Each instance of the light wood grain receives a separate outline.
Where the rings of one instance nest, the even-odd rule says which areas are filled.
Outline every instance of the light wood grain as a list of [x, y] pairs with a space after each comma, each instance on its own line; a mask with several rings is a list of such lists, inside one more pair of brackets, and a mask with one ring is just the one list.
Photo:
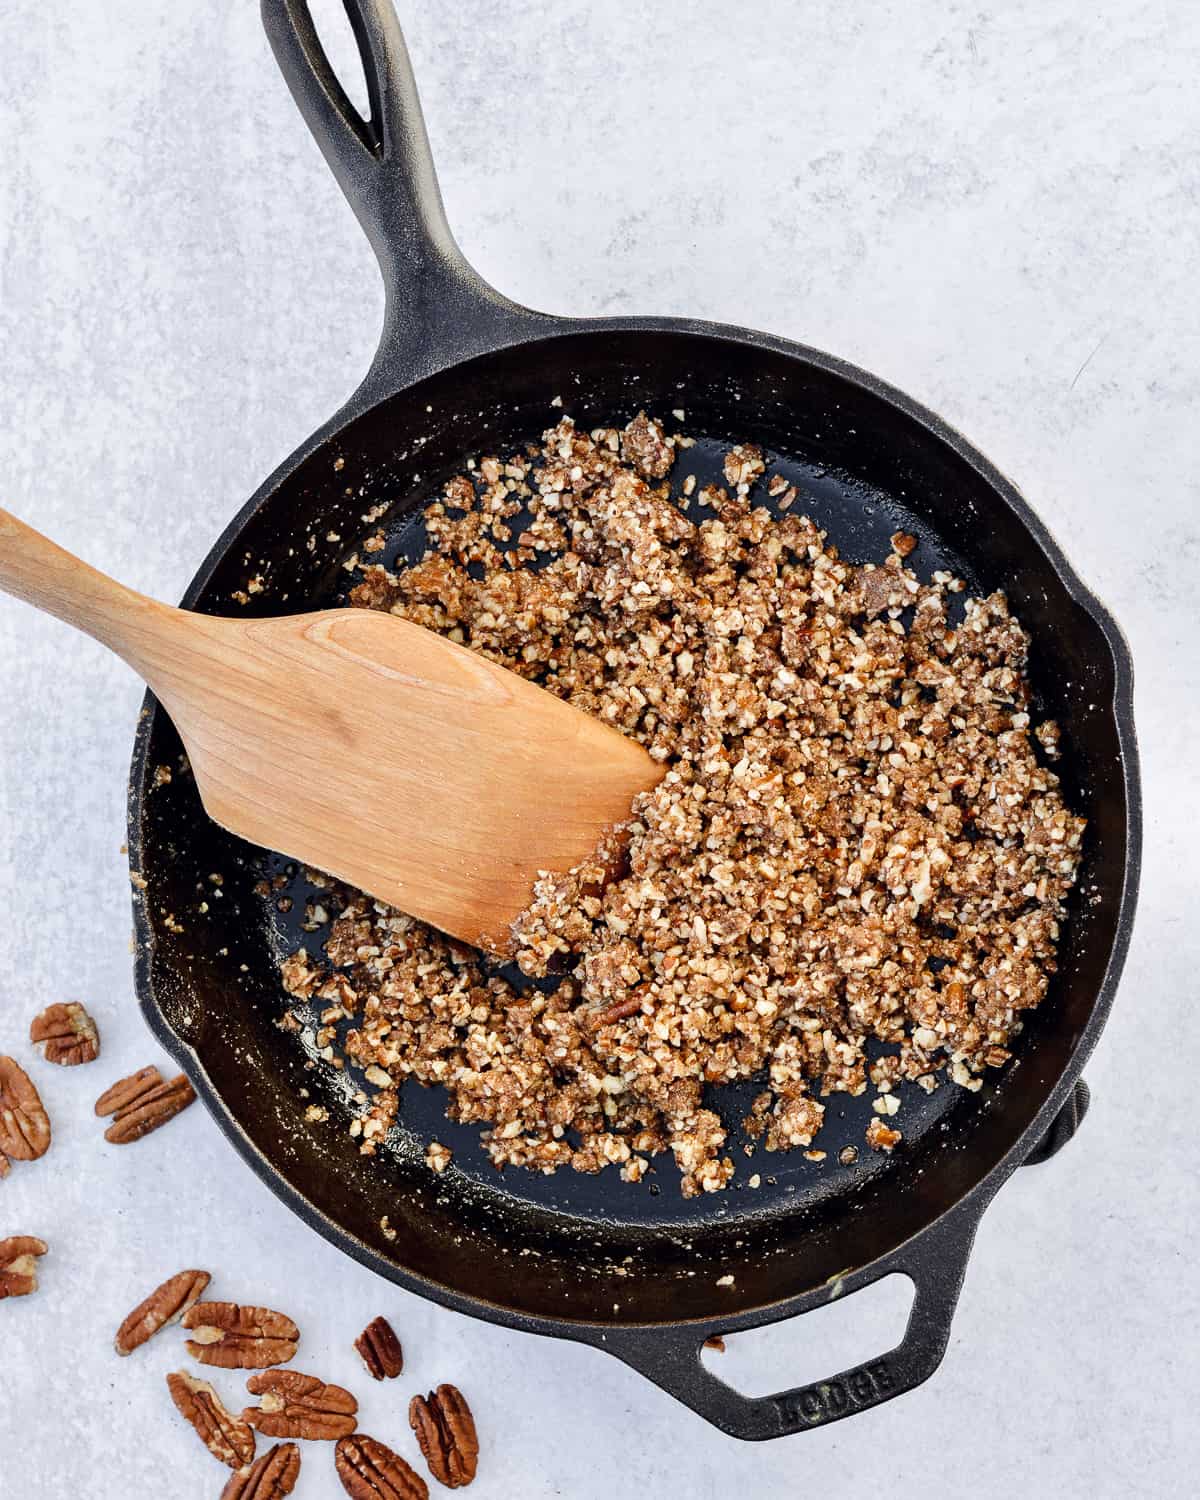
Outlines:
[[657, 784], [663, 771], [637, 743], [512, 673], [410, 622], [381, 613], [348, 609], [264, 619], [221, 619], [173, 609], [117, 584], [0, 509], [0, 587], [87, 632], [121, 655], [150, 685], [181, 733], [207, 813], [232, 832], [339, 877], [471, 944], [501, 950], [540, 870], [563, 871], [587, 857], [605, 830], [628, 817], [634, 795]]

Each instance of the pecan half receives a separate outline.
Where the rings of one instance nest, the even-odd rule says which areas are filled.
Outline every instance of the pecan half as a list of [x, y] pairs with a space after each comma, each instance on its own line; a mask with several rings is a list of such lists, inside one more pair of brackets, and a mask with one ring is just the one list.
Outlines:
[[48, 1117], [36, 1088], [22, 1068], [10, 1056], [0, 1056], [0, 1154], [15, 1160], [34, 1160], [43, 1156], [51, 1143], [51, 1131]]
[[375, 1380], [397, 1377], [403, 1370], [403, 1355], [400, 1343], [389, 1322], [381, 1316], [372, 1320], [355, 1342], [354, 1347], [360, 1355], [368, 1371]]
[[224, 1302], [198, 1302], [188, 1309], [183, 1318], [184, 1327], [192, 1331], [194, 1336], [186, 1342], [189, 1354], [203, 1364], [228, 1368], [259, 1369], [285, 1363], [295, 1355], [299, 1336], [298, 1328], [290, 1318], [270, 1309]]
[[353, 1500], [428, 1500], [428, 1486], [404, 1459], [378, 1440], [361, 1433], [340, 1439], [335, 1450], [335, 1466], [343, 1487]]
[[184, 1370], [166, 1375], [166, 1382], [177, 1410], [192, 1426], [211, 1453], [221, 1462], [235, 1470], [252, 1464], [255, 1452], [255, 1434], [249, 1425], [229, 1412], [210, 1383], [195, 1378]]
[[243, 1420], [266, 1436], [274, 1438], [297, 1438], [309, 1440], [335, 1440], [354, 1433], [358, 1406], [353, 1395], [340, 1386], [326, 1384], [316, 1377], [292, 1370], [273, 1370], [251, 1377], [247, 1383], [248, 1392], [261, 1398], [259, 1406], [243, 1409]]
[[233, 1474], [222, 1491], [221, 1500], [281, 1500], [293, 1490], [300, 1471], [300, 1455], [295, 1443], [286, 1443], [274, 1447], [255, 1461], [251, 1467]]
[[127, 1356], [167, 1325], [178, 1321], [206, 1290], [210, 1280], [209, 1273], [198, 1270], [185, 1270], [163, 1282], [129, 1313], [119, 1327], [114, 1342], [116, 1353]]
[[443, 1484], [450, 1488], [468, 1485], [476, 1475], [479, 1446], [473, 1417], [463, 1396], [452, 1384], [441, 1384], [426, 1397], [415, 1396], [410, 1403], [409, 1419], [419, 1445], [432, 1474]]
[[44, 1058], [49, 1062], [65, 1066], [74, 1066], [94, 1061], [100, 1052], [99, 1036], [95, 1023], [83, 1005], [74, 1002], [52, 1004], [41, 1012], [31, 1023], [29, 1036], [32, 1043], [41, 1047]]
[[0, 1300], [10, 1297], [23, 1296], [36, 1291], [38, 1286], [36, 1260], [47, 1252], [48, 1247], [44, 1241], [32, 1236], [13, 1236], [0, 1241]]
[[196, 1096], [185, 1075], [181, 1074], [165, 1082], [156, 1067], [147, 1067], [113, 1085], [96, 1102], [95, 1111], [98, 1116], [114, 1115], [113, 1122], [104, 1133], [107, 1141], [117, 1144], [125, 1144], [138, 1139], [164, 1124], [193, 1102]]
[[119, 1080], [102, 1093], [95, 1103], [95, 1114], [100, 1117], [116, 1114], [128, 1107], [146, 1092], [162, 1083], [162, 1078], [157, 1066], [148, 1066], [123, 1079]]

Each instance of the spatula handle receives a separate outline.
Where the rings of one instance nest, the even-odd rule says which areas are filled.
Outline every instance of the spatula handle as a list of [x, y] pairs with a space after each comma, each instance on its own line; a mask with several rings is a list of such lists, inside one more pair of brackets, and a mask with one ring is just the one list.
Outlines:
[[176, 612], [128, 588], [96, 570], [8, 512], [0, 508], [0, 589], [91, 635], [116, 652], [145, 676], [146, 648], [158, 638]]

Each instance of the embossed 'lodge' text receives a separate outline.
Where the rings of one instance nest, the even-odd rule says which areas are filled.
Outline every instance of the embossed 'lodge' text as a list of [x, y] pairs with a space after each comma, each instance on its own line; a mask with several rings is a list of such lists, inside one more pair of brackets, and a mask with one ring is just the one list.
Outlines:
[[818, 1425], [844, 1415], [852, 1410], [870, 1405], [890, 1394], [894, 1388], [894, 1382], [886, 1360], [878, 1360], [850, 1371], [838, 1378], [818, 1383], [774, 1398], [781, 1417], [790, 1427], [799, 1419], [811, 1425]]

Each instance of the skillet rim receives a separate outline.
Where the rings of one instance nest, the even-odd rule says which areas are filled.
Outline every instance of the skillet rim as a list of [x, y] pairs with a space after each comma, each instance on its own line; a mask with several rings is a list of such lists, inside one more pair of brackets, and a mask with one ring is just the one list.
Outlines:
[[[192, 609], [248, 523], [266, 506], [294, 471], [356, 419], [383, 402], [415, 391], [422, 381], [479, 358], [571, 335], [664, 333], [694, 337], [785, 356], [857, 386], [900, 411], [977, 472], [1002, 501], [1048, 561], [1067, 594], [1095, 625], [1110, 651], [1114, 672], [1112, 711], [1119, 746], [1125, 802], [1125, 859], [1113, 939], [1087, 1020], [1060, 1075], [1025, 1130], [985, 1175], [950, 1207], [890, 1251], [845, 1276], [845, 1291], [854, 1291], [905, 1265], [921, 1242], [947, 1236], [959, 1239], [964, 1268], [977, 1221], [995, 1193], [1046, 1133], [1074, 1087], [1111, 1011], [1130, 942], [1136, 905], [1142, 846], [1142, 801], [1139, 759], [1133, 713], [1133, 665], [1129, 646], [1114, 617], [1077, 574], [1057, 541], [1017, 488], [954, 427], [895, 386], [839, 357], [765, 332], [700, 320], [660, 317], [566, 319], [512, 309], [519, 315], [481, 341], [474, 338], [413, 380], [390, 374], [386, 362], [377, 362], [347, 402], [288, 457], [261, 484], [221, 532], [188, 585], [180, 606]], [[648, 1322], [613, 1319], [601, 1322], [531, 1313], [447, 1286], [387, 1260], [315, 1206], [261, 1151], [231, 1113], [193, 1048], [172, 1028], [153, 990], [155, 927], [146, 894], [134, 884], [135, 982], [139, 1007], [155, 1037], [188, 1076], [212, 1117], [258, 1177], [301, 1219], [344, 1253], [392, 1282], [445, 1307], [500, 1325], [596, 1344], [644, 1369], [621, 1345], [619, 1336], [682, 1326], [701, 1340], [709, 1330], [729, 1333], [778, 1321], [815, 1306], [822, 1288], [810, 1289], [730, 1315]], [[148, 690], [139, 717], [129, 777], [127, 840], [131, 873], [141, 875], [142, 827], [151, 770], [147, 754], [160, 707]]]

